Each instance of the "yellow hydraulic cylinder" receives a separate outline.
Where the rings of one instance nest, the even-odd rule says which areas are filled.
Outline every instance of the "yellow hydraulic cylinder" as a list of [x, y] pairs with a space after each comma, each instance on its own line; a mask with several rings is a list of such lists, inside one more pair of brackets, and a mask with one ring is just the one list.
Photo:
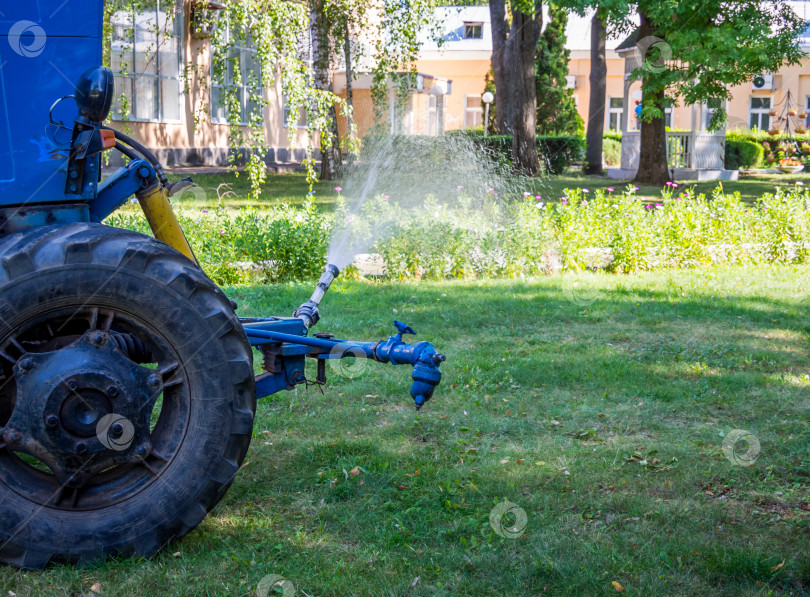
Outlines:
[[182, 229], [174, 213], [168, 198], [168, 190], [158, 183], [135, 194], [139, 202], [155, 237], [181, 253], [199, 265]]

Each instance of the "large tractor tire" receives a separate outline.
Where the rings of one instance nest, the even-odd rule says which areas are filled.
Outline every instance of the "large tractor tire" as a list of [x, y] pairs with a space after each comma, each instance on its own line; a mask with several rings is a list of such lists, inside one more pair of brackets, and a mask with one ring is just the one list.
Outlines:
[[83, 223], [32, 229], [0, 239], [0, 561], [21, 568], [42, 568], [51, 562], [92, 563], [112, 555], [151, 555], [194, 528], [226, 493], [249, 448], [256, 402], [251, 348], [228, 299], [200, 269], [181, 254], [150, 237], [97, 224]]

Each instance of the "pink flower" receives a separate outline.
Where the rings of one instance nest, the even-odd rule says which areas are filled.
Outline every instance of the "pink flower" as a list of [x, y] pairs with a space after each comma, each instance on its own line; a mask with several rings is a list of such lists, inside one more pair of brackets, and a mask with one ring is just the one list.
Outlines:
[[224, 235], [225, 233], [225, 229], [220, 229], [220, 235]]
[[583, 194], [584, 193], [588, 193], [589, 191], [589, 189], [585, 188], [586, 189], [582, 189]]
[[389, 199], [390, 197], [390, 195], [384, 195], [384, 197], [383, 195], [384, 199]]
[[334, 189], [335, 191], [340, 192], [343, 190], [342, 187], [338, 186], [337, 185]]
[[669, 181], [665, 182], [666, 186], [672, 186], [673, 184], [673, 182]]
[[208, 210], [204, 209], [203, 208], [202, 213], [208, 213]]
[[645, 205], [645, 209], [652, 209], [652, 206], [648, 205]]
[[660, 203], [656, 203], [655, 206], [656, 208], [664, 206]]
[[587, 200], [583, 200], [582, 203], [583, 205], [587, 205], [588, 203], [588, 201]]
[[610, 187], [608, 187], [607, 190], [609, 192], [614, 192], [614, 189]]
[[457, 189], [460, 190], [462, 190], [464, 188], [463, 185], [458, 185]]
[[527, 198], [530, 197], [531, 197], [531, 193], [527, 192], [525, 192], [524, 191], [523, 196]]
[[677, 183], [673, 182], [672, 184], [673, 188], [677, 188], [679, 185]]
[[639, 187], [635, 186], [632, 186], [630, 190], [632, 191], [636, 191], [639, 190]]
[[535, 198], [539, 200], [540, 199], [542, 198], [541, 195], [536, 195]]
[[490, 188], [486, 191], [490, 194], [494, 194], [495, 190], [492, 188]]

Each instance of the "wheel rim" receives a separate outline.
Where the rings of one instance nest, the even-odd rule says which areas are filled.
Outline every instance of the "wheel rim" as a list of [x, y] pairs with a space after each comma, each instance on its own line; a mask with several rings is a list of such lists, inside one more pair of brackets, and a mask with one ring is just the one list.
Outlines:
[[[186, 436], [190, 407], [189, 380], [178, 352], [169, 340], [142, 318], [117, 307], [107, 306], [63, 306], [36, 314], [0, 340], [0, 424], [4, 428], [15, 413], [19, 393], [15, 365], [19, 374], [20, 362], [27, 355], [34, 359], [43, 354], [66, 349], [94, 330], [109, 336], [126, 359], [152, 369], [161, 382], [161, 391], [152, 405], [148, 405], [147, 429], [139, 429], [148, 439], [149, 451], [133, 461], [117, 463], [78, 483], [64, 483], [46, 463], [8, 441], [0, 439], [0, 482], [27, 499], [44, 506], [65, 510], [92, 510], [123, 502], [157, 481], [178, 453]], [[82, 393], [82, 400], [70, 397], [63, 402], [59, 422], [70, 434], [78, 437], [91, 435], [103, 417], [115, 414], [109, 398], [89, 390]], [[126, 422], [113, 416], [106, 428], [110, 442], [126, 438]]]

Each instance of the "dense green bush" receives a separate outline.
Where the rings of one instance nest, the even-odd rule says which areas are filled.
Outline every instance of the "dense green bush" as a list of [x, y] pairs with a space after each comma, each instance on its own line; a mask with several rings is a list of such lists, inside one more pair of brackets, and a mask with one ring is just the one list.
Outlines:
[[[434, 198], [416, 208], [405, 209], [382, 196], [372, 198], [354, 215], [340, 209], [331, 215], [319, 211], [312, 203], [296, 208], [285, 206], [263, 209], [180, 210], [178, 217], [204, 270], [219, 284], [317, 278], [324, 264], [331, 232], [352, 221], [351, 236], [358, 250], [379, 253], [384, 259], [387, 273], [396, 278], [511, 277], [549, 272], [558, 268], [575, 269], [602, 267], [619, 273], [662, 267], [695, 267], [718, 263], [746, 263], [761, 262], [802, 263], [810, 261], [810, 193], [798, 186], [789, 191], [765, 195], [752, 205], [744, 203], [738, 194], [724, 194], [719, 187], [711, 197], [684, 192], [676, 195], [671, 186], [657, 203], [645, 205], [630, 186], [625, 192], [568, 190], [558, 203], [547, 204], [526, 192], [523, 200], [504, 204], [492, 199], [473, 210], [463, 208], [465, 200], [443, 203]], [[106, 223], [148, 233], [148, 225], [140, 212], [126, 210], [112, 215]]]
[[756, 167], [762, 162], [764, 154], [763, 146], [758, 142], [746, 139], [737, 139], [727, 137], [726, 141], [725, 156], [725, 169], [736, 170], [742, 168], [747, 169]]
[[620, 166], [621, 160], [621, 140], [609, 137], [605, 137], [603, 141], [603, 151], [607, 165], [610, 166]]
[[[569, 167], [584, 160], [585, 152], [585, 142], [584, 137], [573, 135], [548, 135], [544, 136], [537, 136], [537, 146], [541, 161], [547, 171], [551, 174], [559, 174], [563, 172]], [[469, 138], [484, 148], [499, 160], [511, 161], [512, 141], [512, 135], [490, 135], [485, 137], [482, 131], [475, 129], [461, 129], [445, 133], [449, 136], [461, 135]]]
[[807, 164], [810, 160], [810, 133], [786, 135], [782, 134], [772, 135], [763, 131], [740, 132], [734, 131], [726, 134], [727, 141], [747, 141], [759, 145], [763, 150], [763, 156], [759, 161], [760, 165], [772, 167], [778, 163], [781, 158], [795, 158]]

